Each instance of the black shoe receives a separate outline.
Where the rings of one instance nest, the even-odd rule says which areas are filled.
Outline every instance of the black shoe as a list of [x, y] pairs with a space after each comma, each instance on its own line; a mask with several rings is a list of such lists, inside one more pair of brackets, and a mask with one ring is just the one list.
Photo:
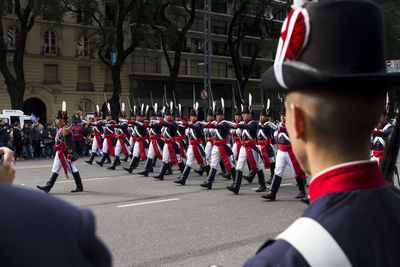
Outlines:
[[265, 182], [270, 185], [272, 183], [273, 177], [270, 178]]
[[165, 175], [172, 175], [173, 174], [172, 167], [172, 163], [171, 162], [167, 164], [166, 169]]
[[159, 180], [164, 180], [164, 177], [167, 167], [168, 164], [164, 163], [162, 163], [159, 175], [155, 176], [152, 177]]
[[308, 205], [310, 205], [310, 200], [307, 196], [307, 198], [303, 198], [300, 200], [304, 203]]
[[115, 165], [113, 165], [111, 166], [106, 168], [110, 170], [115, 170], [116, 169]]
[[144, 170], [144, 171], [137, 173], [140, 175], [144, 175], [142, 176], [148, 177], [148, 174], [149, 172], [153, 172], [153, 160], [148, 158], [145, 163]]
[[133, 166], [137, 165], [135, 166], [137, 166], [138, 161], [139, 163], [139, 158], [137, 157], [133, 157], [130, 163], [128, 168], [124, 167], [122, 168], [131, 174], [134, 168], [137, 168]]
[[185, 167], [181, 175], [178, 179], [179, 180], [173, 181], [178, 184], [185, 185], [185, 183], [190, 172], [191, 168], [192, 167], [186, 166]]
[[248, 176], [243, 176], [244, 180], [245, 178], [246, 180], [249, 184], [253, 184], [252, 183], [256, 174], [256, 171], [252, 170], [251, 170]]
[[228, 190], [233, 192], [234, 194], [238, 194], [241, 186], [242, 178], [242, 171], [236, 171], [236, 175], [232, 184], [233, 185], [228, 186], [227, 188]]
[[57, 173], [52, 173], [50, 177], [49, 178], [48, 183], [47, 181], [46, 186], [37, 186], [37, 188], [47, 193], [49, 193], [51, 189], [54, 185], [57, 179], [58, 175]]
[[149, 172], [145, 170], [136, 174], [142, 175], [146, 177], [148, 177], [148, 174]]
[[301, 199], [306, 198], [306, 194], [305, 191], [301, 191], [303, 192], [299, 192], [299, 194], [294, 198], [297, 199]]
[[111, 170], [115, 170], [116, 168], [116, 166], [120, 165], [120, 161], [118, 156], [116, 157], [115, 158], [113, 165], [107, 168], [107, 169]]
[[94, 161], [101, 167], [103, 167], [103, 165], [107, 157], [107, 153], [103, 153], [103, 155], [100, 161]]
[[123, 169], [131, 174], [133, 170], [133, 169], [125, 167], [123, 167]]
[[226, 173], [222, 174], [222, 177], [228, 179], [226, 180], [231, 180], [232, 178], [232, 176], [230, 172], [224, 172]]
[[299, 199], [306, 198], [306, 190], [305, 192], [306, 179], [298, 178], [296, 178], [297, 185], [299, 190], [299, 194], [294, 198]]
[[255, 192], [265, 192], [266, 191], [266, 187], [264, 186], [259, 186], [256, 190]]
[[201, 167], [197, 170], [195, 170], [193, 171], [201, 176], [203, 175], [204, 171], [204, 166], [199, 166]]
[[83, 187], [81, 178], [79, 172], [75, 172], [77, 173], [73, 173], [74, 181], [75, 179], [76, 189], [71, 191], [71, 193], [81, 192], [83, 191]]
[[120, 161], [125, 162], [127, 162], [129, 157], [129, 156], [125, 158], [120, 160]]
[[86, 163], [92, 165], [94, 159], [96, 155], [95, 153], [92, 153], [89, 159], [90, 160], [85, 161]]
[[199, 186], [201, 186], [210, 190], [212, 189], [212, 184], [214, 180], [217, 170], [213, 168], [212, 169], [211, 168], [207, 179], [204, 183]]
[[273, 201], [276, 199], [276, 195], [279, 189], [282, 179], [280, 176], [275, 175], [274, 177], [271, 185], [269, 194], [261, 196], [262, 198]]
[[179, 169], [181, 173], [182, 174], [185, 168], [185, 164], [182, 162], [181, 161], [178, 165]]

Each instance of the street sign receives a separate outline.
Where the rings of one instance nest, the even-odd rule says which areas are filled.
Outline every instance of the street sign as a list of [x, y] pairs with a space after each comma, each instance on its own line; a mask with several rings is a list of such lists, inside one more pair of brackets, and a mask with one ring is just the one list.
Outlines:
[[112, 66], [114, 66], [116, 62], [118, 57], [118, 53], [114, 45], [111, 50], [111, 53], [110, 54]]
[[201, 93], [201, 98], [203, 99], [207, 99], [208, 95], [207, 91], [206, 90], [202, 90]]
[[386, 61], [387, 71], [390, 72], [400, 72], [400, 60], [388, 60]]

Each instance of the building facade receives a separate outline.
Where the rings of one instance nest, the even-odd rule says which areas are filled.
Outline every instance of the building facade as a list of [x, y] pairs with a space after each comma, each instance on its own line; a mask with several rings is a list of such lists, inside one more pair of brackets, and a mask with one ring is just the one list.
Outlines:
[[[64, 16], [63, 21], [59, 23], [51, 22], [42, 17], [37, 19], [28, 36], [24, 61], [24, 68], [26, 83], [26, 90], [24, 96], [24, 114], [33, 114], [41, 118], [41, 122], [53, 120], [57, 110], [61, 108], [62, 101], [67, 101], [67, 110], [69, 114], [79, 109], [85, 113], [95, 111], [96, 104], [103, 105], [105, 101], [104, 97], [111, 98], [113, 86], [110, 69], [100, 61], [94, 44], [91, 44], [91, 33], [95, 30], [94, 26], [83, 25], [81, 14], [69, 13]], [[15, 37], [18, 33], [18, 20], [15, 14], [9, 14], [3, 18], [3, 24], [7, 49], [9, 50], [8, 57], [8, 62], [11, 72], [13, 72], [13, 50], [15, 46]], [[0, 109], [10, 109], [11, 105], [6, 85], [2, 75], [0, 75]], [[121, 73], [122, 93], [121, 97], [127, 99], [129, 95], [128, 78], [129, 59], [123, 68]], [[129, 23], [125, 26], [129, 29]]]
[[[212, 93], [215, 100], [224, 97], [227, 108], [227, 114], [231, 113], [234, 102], [233, 89], [237, 84], [231, 57], [227, 46], [228, 28], [233, 16], [232, 1], [211, 1], [211, 31], [210, 36], [211, 46], [211, 69], [210, 73]], [[169, 79], [169, 71], [160, 43], [158, 48], [149, 49], [145, 47], [138, 47], [133, 54], [129, 68], [129, 86], [135, 97], [150, 103], [150, 90], [153, 97], [153, 102], [163, 103], [164, 87], [166, 87], [168, 101], [173, 100], [173, 96], [168, 87]], [[204, 7], [203, 0], [198, 0], [196, 8], [196, 18], [191, 28], [187, 34], [182, 54], [179, 78], [180, 102], [184, 107], [186, 115], [192, 105], [193, 99], [193, 88], [195, 88], [196, 100], [202, 105], [201, 93], [203, 87], [204, 68], [203, 64], [204, 46]], [[260, 53], [246, 88], [246, 96], [242, 96], [247, 99], [247, 93], [252, 93], [256, 109], [260, 109], [266, 97], [260, 87], [260, 79], [265, 70], [273, 64], [275, 46], [273, 49], [263, 49]], [[244, 70], [248, 69], [248, 64], [251, 60], [251, 56], [260, 38], [258, 33], [244, 22], [246, 34], [241, 49], [241, 54]], [[268, 9], [266, 16], [270, 16], [278, 38], [282, 23], [291, 7], [286, 1], [274, 1]], [[169, 14], [171, 19], [179, 28], [179, 24], [184, 25], [189, 18], [181, 14]], [[172, 59], [174, 52], [169, 52]], [[251, 14], [248, 19], [251, 20]]]

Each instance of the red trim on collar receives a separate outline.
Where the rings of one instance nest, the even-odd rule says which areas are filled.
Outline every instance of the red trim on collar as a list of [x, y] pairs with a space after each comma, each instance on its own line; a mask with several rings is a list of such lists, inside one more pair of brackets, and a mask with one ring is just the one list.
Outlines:
[[247, 124], [253, 120], [251, 119], [247, 119], [249, 120], [245, 121], [245, 124]]
[[313, 180], [309, 186], [310, 203], [319, 197], [329, 193], [355, 190], [360, 189], [368, 189], [377, 187], [387, 184], [377, 163], [375, 162], [369, 162], [365, 163], [360, 163], [336, 168], [320, 175]]

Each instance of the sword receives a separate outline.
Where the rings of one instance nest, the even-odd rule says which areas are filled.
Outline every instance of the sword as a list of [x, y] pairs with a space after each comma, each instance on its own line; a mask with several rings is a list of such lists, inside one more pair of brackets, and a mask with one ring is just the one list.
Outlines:
[[150, 91], [151, 105], [153, 108], [154, 106], [152, 93], [151, 89]]

